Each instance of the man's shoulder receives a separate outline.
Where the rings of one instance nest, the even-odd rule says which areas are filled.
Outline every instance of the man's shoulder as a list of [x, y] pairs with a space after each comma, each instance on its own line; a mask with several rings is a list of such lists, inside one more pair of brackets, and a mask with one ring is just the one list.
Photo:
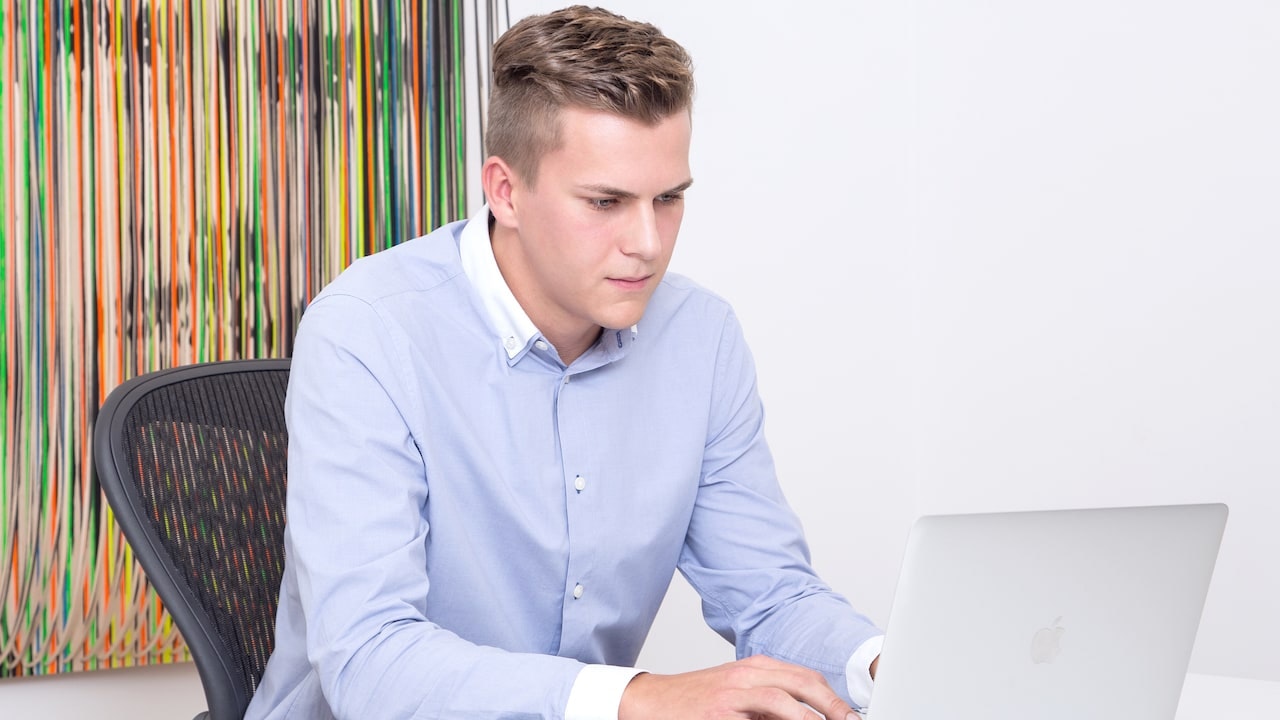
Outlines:
[[336, 278], [316, 297], [316, 302], [330, 296], [344, 295], [373, 305], [402, 294], [426, 292], [451, 283], [464, 274], [458, 248], [458, 239], [465, 222], [455, 222], [441, 227], [428, 234], [380, 251], [356, 260]]
[[722, 322], [734, 312], [729, 302], [719, 295], [686, 276], [668, 271], [653, 296], [646, 314], [646, 319], [671, 318], [680, 317]]

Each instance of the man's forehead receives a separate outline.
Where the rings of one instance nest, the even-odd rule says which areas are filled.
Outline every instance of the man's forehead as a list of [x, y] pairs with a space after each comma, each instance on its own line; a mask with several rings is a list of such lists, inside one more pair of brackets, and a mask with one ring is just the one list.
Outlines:
[[658, 184], [671, 188], [689, 181], [688, 160], [690, 129], [674, 116], [666, 118], [653, 125], [622, 116], [598, 111], [569, 110], [561, 125], [557, 143], [543, 155], [543, 160], [553, 160], [563, 167], [577, 169], [573, 183], [604, 185], [626, 190], [629, 183], [626, 179], [634, 180], [637, 172], [650, 176], [659, 175]]

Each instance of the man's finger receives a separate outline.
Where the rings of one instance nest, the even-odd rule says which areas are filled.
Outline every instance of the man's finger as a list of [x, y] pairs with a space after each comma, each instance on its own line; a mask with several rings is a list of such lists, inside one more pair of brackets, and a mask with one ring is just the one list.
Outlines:
[[767, 718], [771, 720], [821, 720], [821, 716], [799, 701], [789, 692], [778, 687], [757, 687], [742, 691], [741, 697], [743, 704], [738, 711], [751, 713], [753, 717]]
[[[747, 659], [740, 667], [743, 671], [739, 677], [740, 687], [781, 689], [790, 699], [792, 704], [784, 707], [793, 707], [801, 702], [809, 707], [804, 710], [811, 717], [817, 720], [817, 713], [830, 720], [860, 720], [858, 714], [833, 691], [823, 675], [813, 670], [765, 656], [755, 656]], [[789, 719], [796, 716], [788, 714], [778, 716]], [[812, 707], [816, 712], [807, 709]]]

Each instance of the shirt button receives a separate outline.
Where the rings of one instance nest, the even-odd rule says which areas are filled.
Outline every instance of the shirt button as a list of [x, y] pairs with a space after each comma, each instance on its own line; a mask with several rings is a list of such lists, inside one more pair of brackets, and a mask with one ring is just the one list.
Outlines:
[[577, 476], [574, 483], [574, 487], [578, 492], [582, 492], [586, 486], [586, 480], [581, 476]]
[[504, 343], [505, 348], [510, 351], [516, 349], [516, 339], [513, 337], [507, 337]]
[[547, 343], [541, 340], [535, 341], [535, 346], [538, 350], [543, 351], [547, 351], [548, 347]]
[[574, 586], [573, 595], [574, 599], [579, 599], [583, 596], [584, 592], [584, 588], [582, 584], [578, 584]]
[[570, 381], [570, 376], [566, 375], [563, 379], [563, 384], [567, 385]]

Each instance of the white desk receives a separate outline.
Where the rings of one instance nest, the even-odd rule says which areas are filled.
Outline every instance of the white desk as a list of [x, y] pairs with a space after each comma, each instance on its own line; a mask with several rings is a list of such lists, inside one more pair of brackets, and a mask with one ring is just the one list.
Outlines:
[[1176, 720], [1274, 720], [1280, 716], [1280, 682], [1197, 674], [1189, 674], [1184, 685]]

